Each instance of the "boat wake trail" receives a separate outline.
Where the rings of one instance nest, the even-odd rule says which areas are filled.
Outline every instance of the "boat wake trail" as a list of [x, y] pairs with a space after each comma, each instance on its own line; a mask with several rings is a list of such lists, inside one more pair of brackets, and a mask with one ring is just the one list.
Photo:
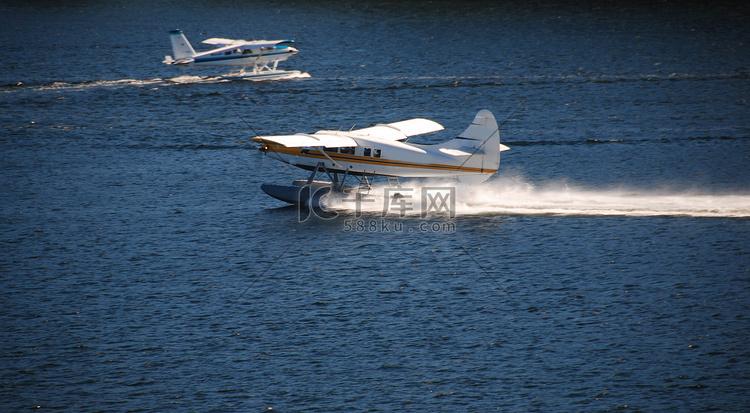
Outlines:
[[[695, 192], [680, 192], [631, 190], [625, 189], [597, 190], [578, 187], [565, 183], [538, 186], [519, 179], [499, 178], [474, 186], [438, 182], [415, 184], [406, 184], [399, 190], [385, 186], [374, 186], [369, 195], [376, 202], [362, 202], [358, 207], [367, 212], [384, 212], [391, 214], [415, 215], [424, 212], [432, 215], [435, 211], [445, 214], [449, 208], [457, 215], [505, 214], [526, 215], [646, 216], [736, 217], [750, 217], [750, 193], [738, 194], [715, 194]], [[354, 202], [337, 204], [345, 209], [354, 209]], [[454, 196], [454, 202], [450, 203], [450, 196]]]
[[654, 216], [668, 216], [681, 215], [699, 217], [750, 217], [750, 194], [706, 194], [694, 192], [657, 192], [637, 191], [624, 189], [594, 190], [579, 188], [564, 184], [557, 185], [552, 184], [539, 188], [527, 183], [497, 181], [488, 182], [475, 188], [460, 188], [457, 192], [457, 212], [465, 214], [500, 213], [525, 214]]
[[0, 87], [0, 93], [8, 93], [22, 91], [83, 91], [102, 88], [109, 89], [113, 89], [127, 87], [139, 87], [154, 88], [178, 85], [222, 83], [241, 80], [271, 81], [285, 79], [301, 79], [311, 77], [308, 73], [291, 73], [275, 78], [269, 77], [259, 78], [248, 75], [200, 76], [190, 75], [185, 75], [169, 78], [135, 79], [100, 80], [73, 82], [54, 82], [46, 84], [34, 85], [25, 85], [22, 83]]

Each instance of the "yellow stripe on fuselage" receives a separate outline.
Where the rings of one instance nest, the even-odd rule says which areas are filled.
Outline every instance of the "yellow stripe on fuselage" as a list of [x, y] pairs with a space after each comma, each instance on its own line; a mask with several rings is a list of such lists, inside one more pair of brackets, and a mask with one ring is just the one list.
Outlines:
[[[473, 173], [492, 174], [496, 173], [498, 169], [486, 169], [453, 165], [417, 163], [402, 161], [368, 157], [355, 155], [330, 152], [325, 152], [329, 157], [335, 161], [340, 161], [354, 163], [359, 163], [383, 166], [411, 168]], [[307, 149], [308, 153], [303, 153], [303, 148], [291, 148], [273, 144], [266, 143], [264, 152], [277, 152], [283, 155], [304, 157], [314, 159], [327, 159], [327, 157], [317, 150]]]

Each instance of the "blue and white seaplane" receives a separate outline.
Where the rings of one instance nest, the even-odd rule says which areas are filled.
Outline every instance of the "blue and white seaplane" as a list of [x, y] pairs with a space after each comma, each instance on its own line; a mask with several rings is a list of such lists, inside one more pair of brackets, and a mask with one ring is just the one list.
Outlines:
[[[219, 46], [215, 49], [197, 53], [180, 29], [170, 30], [170, 37], [174, 58], [168, 54], [163, 62], [168, 65], [201, 66], [228, 66], [240, 69], [236, 72], [224, 77], [242, 77], [251, 80], [269, 80], [298, 77], [305, 77], [303, 73], [296, 70], [288, 71], [276, 69], [279, 63], [288, 59], [299, 52], [293, 45], [294, 40], [257, 40], [249, 41], [237, 39], [217, 38], [206, 39], [201, 43]], [[247, 68], [253, 68], [250, 72], [246, 72]]]
[[[419, 118], [347, 131], [322, 130], [312, 134], [298, 133], [293, 135], [257, 136], [252, 139], [261, 144], [260, 150], [270, 157], [312, 172], [307, 180], [296, 180], [290, 185], [262, 184], [261, 189], [272, 197], [289, 203], [317, 207], [325, 195], [337, 193], [347, 194], [353, 191], [369, 190], [373, 179], [378, 176], [387, 177], [389, 181], [400, 178], [456, 178], [461, 183], [476, 184], [483, 182], [496, 173], [499, 167], [501, 152], [510, 148], [500, 143], [498, 124], [489, 110], [480, 110], [469, 127], [457, 137], [442, 144], [415, 144], [406, 142], [409, 137], [444, 130], [443, 126], [431, 120]], [[359, 181], [359, 185], [346, 185], [350, 177]], [[329, 181], [315, 179], [321, 174], [327, 174]]]

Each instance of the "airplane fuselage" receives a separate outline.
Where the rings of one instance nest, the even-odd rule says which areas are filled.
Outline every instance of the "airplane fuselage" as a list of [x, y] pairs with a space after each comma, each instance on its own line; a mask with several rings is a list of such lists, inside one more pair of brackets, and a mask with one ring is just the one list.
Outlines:
[[[440, 145], [429, 145], [409, 144], [398, 141], [387, 140], [370, 137], [366, 138], [346, 135], [356, 141], [357, 147], [325, 148], [298, 148], [269, 143], [264, 143], [260, 149], [270, 157], [303, 169], [314, 170], [320, 162], [331, 172], [346, 172], [352, 175], [369, 175], [399, 177], [456, 177], [466, 175], [491, 175], [497, 172], [497, 165], [488, 164], [486, 168], [481, 165], [467, 165], [468, 154], [464, 156], [455, 156], [440, 152]], [[342, 134], [342, 132], [330, 131], [322, 131], [327, 134]]]
[[193, 64], [197, 66], [219, 65], [220, 66], [260, 66], [276, 62], [284, 61], [294, 55], [299, 51], [295, 48], [290, 46], [279, 46], [275, 47], [253, 48], [243, 48], [241, 47], [227, 51], [219, 52], [194, 58]]

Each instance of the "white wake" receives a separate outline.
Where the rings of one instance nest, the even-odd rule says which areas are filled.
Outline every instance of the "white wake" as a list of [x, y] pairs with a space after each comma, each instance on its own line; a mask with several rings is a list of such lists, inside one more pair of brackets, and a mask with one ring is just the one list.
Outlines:
[[126, 87], [138, 87], [155, 88], [179, 85], [196, 84], [206, 84], [230, 82], [236, 80], [252, 80], [266, 82], [281, 80], [311, 78], [309, 74], [304, 72], [296, 73], [290, 72], [289, 74], [275, 78], [254, 78], [248, 74], [244, 76], [237, 75], [213, 76], [183, 75], [167, 78], [135, 79], [99, 80], [75, 82], [54, 82], [49, 84], [28, 86], [24, 87], [13, 87], [0, 89], [0, 93], [11, 93], [25, 90], [38, 91], [84, 91], [92, 89], [105, 88], [114, 89]]
[[546, 214], [550, 215], [653, 216], [732, 217], [750, 217], [750, 193], [727, 193], [723, 194], [703, 193], [697, 191], [681, 192], [616, 189], [589, 189], [565, 183], [554, 183], [538, 186], [520, 179], [502, 178], [471, 186], [444, 182], [411, 183], [403, 184], [401, 189], [376, 184], [358, 203], [353, 195], [331, 202], [331, 208], [385, 214], [391, 216], [409, 216], [423, 214], [431, 215], [452, 213], [456, 215], [509, 214], [523, 215]]

